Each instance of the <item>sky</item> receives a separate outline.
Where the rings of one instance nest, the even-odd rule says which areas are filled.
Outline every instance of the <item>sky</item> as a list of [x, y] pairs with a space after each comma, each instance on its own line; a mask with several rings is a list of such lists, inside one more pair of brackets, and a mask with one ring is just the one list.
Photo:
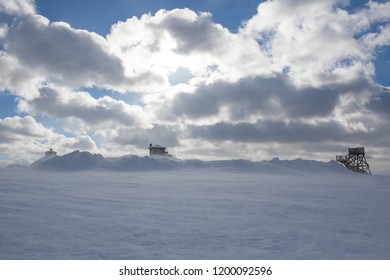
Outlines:
[[133, 154], [141, 156], [147, 155], [149, 143], [166, 146], [169, 152], [178, 158], [267, 160], [277, 157], [284, 159], [302, 158], [327, 161], [334, 159], [336, 154], [346, 154], [348, 147], [364, 146], [373, 173], [390, 173], [390, 74], [390, 1], [307, 0], [239, 1], [115, 0], [111, 1], [93, 0], [0, 0], [0, 167], [15, 163], [26, 164], [38, 159], [51, 147], [62, 155], [77, 149], [110, 156]]

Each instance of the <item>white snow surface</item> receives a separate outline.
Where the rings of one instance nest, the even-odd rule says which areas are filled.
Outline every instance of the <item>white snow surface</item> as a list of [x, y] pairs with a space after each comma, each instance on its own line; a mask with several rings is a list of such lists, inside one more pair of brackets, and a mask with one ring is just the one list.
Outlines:
[[299, 161], [284, 162], [284, 165], [295, 165], [295, 172], [282, 172], [283, 168], [268, 163], [267, 168], [257, 170], [236, 168], [245, 164], [239, 161], [225, 168], [222, 161], [219, 167], [203, 168], [184, 168], [161, 171], [141, 171], [123, 172], [103, 170], [92, 170], [77, 172], [42, 171], [30, 168], [16, 168], [0, 169], [0, 259], [390, 259], [390, 176], [372, 176], [330, 169], [323, 172], [300, 167]]

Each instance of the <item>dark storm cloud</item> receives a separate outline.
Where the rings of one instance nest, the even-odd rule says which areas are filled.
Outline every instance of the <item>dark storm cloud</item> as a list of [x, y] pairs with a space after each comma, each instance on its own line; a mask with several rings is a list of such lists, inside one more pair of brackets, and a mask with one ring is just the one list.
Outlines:
[[177, 95], [174, 99], [171, 105], [166, 107], [165, 115], [169, 118], [174, 118], [178, 116], [184, 116], [195, 119], [212, 116], [218, 114], [222, 108], [227, 108], [230, 116], [233, 121], [237, 119], [245, 118], [258, 113], [265, 115], [278, 116], [282, 115], [288, 118], [313, 117], [323, 117], [329, 115], [334, 109], [338, 102], [340, 95], [349, 92], [359, 92], [370, 88], [370, 83], [364, 79], [355, 81], [349, 84], [334, 85], [320, 88], [309, 87], [298, 89], [290, 85], [283, 76], [265, 78], [267, 77], [245, 78], [233, 83], [221, 81], [208, 85], [201, 86], [193, 93], [182, 93]]
[[0, 25], [7, 26], [7, 27], [12, 24], [12, 22], [14, 18], [12, 15], [7, 14], [0, 11]]
[[367, 105], [367, 109], [368, 109], [373, 112], [377, 113], [382, 114], [388, 117], [390, 116], [390, 90], [385, 90], [387, 91], [383, 91], [376, 95], [374, 97]]
[[160, 125], [156, 124], [152, 128], [148, 129], [143, 129], [139, 128], [137, 129], [133, 129], [121, 128], [118, 132], [118, 136], [114, 138], [115, 142], [122, 145], [133, 145], [140, 148], [146, 148], [150, 143], [168, 146], [169, 147], [176, 147], [179, 143], [178, 136], [179, 136], [175, 126]]
[[285, 123], [281, 121], [258, 121], [254, 124], [245, 122], [236, 124], [225, 123], [223, 122], [207, 126], [194, 126], [190, 127], [190, 134], [196, 138], [203, 138], [215, 141], [215, 140], [219, 140], [223, 141], [228, 140], [236, 142], [251, 142], [255, 143], [260, 142], [276, 142], [280, 143], [311, 142], [315, 142], [345, 138], [348, 134], [338, 123], [332, 122], [316, 124], [315, 125], [298, 122]]
[[365, 132], [363, 131], [350, 131], [336, 121], [323, 122], [314, 124], [301, 122], [298, 121], [286, 123], [282, 121], [260, 120], [255, 123], [243, 122], [235, 124], [222, 122], [211, 125], [201, 126], [189, 126], [188, 131], [189, 135], [194, 138], [200, 138], [213, 141], [228, 141], [248, 143], [264, 143], [268, 142], [281, 143], [300, 143], [309, 142], [314, 143], [339, 141], [374, 145], [380, 147], [385, 147], [390, 144], [390, 140], [388, 136], [390, 132], [388, 125], [378, 126], [374, 130]]

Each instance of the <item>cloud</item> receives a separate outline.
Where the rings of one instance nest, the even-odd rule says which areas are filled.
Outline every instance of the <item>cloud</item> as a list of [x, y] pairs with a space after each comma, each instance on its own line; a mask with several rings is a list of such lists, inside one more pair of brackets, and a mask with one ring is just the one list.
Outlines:
[[212, 53], [221, 51], [221, 42], [228, 38], [229, 34], [228, 30], [223, 28], [221, 25], [213, 23], [211, 19], [211, 14], [205, 13], [196, 14], [192, 11], [185, 9], [181, 10], [177, 9], [172, 11], [161, 11], [155, 16], [158, 17], [161, 15], [161, 21], [157, 23], [150, 23], [150, 26], [161, 32], [168, 32], [175, 41], [176, 45], [174, 51], [178, 53], [189, 54], [192, 52], [205, 52]]
[[95, 143], [90, 136], [86, 135], [79, 135], [74, 138], [68, 139], [63, 145], [64, 148], [67, 149], [75, 150], [92, 151], [96, 151], [97, 149], [97, 147]]
[[13, 15], [21, 16], [34, 14], [36, 11], [34, 0], [0, 0], [0, 13], [12, 14]]
[[[24, 12], [20, 3], [29, 3], [29, 1], [10, 1], [10, 4], [1, 4], [5, 7], [0, 13], [0, 54], [3, 61], [10, 65], [2, 69], [3, 74], [8, 80], [0, 82], [0, 90], [9, 90], [25, 98], [32, 98], [37, 96], [37, 88], [46, 83], [54, 83], [60, 86], [67, 87], [74, 89], [93, 86], [111, 89], [124, 93], [135, 90], [141, 91], [155, 84], [161, 84], [161, 78], [148, 70], [138, 74], [133, 71], [125, 72], [124, 61], [113, 53], [105, 38], [93, 32], [73, 28], [66, 22], [51, 22], [46, 18], [35, 13], [35, 9]], [[25, 81], [26, 86], [21, 86], [18, 82], [13, 83], [19, 79]], [[22, 88], [31, 87], [30, 95]], [[12, 71], [18, 67], [23, 71]], [[21, 13], [13, 12], [13, 8]]]
[[190, 127], [190, 132], [193, 137], [208, 139], [214, 141], [230, 141], [239, 142], [262, 143], [267, 142], [286, 143], [309, 142], [325, 142], [331, 140], [344, 140], [350, 134], [339, 123], [335, 122], [318, 123], [314, 124], [299, 122], [288, 122], [288, 123], [280, 121], [259, 120], [255, 123], [244, 123], [231, 124], [223, 122], [206, 126], [194, 126]]
[[23, 65], [60, 84], [75, 88], [82, 86], [97, 85], [114, 88], [116, 84], [122, 84], [126, 79], [121, 60], [108, 52], [105, 39], [96, 34], [82, 30], [76, 30], [71, 28], [68, 24], [60, 22], [51, 23], [45, 18], [41, 16], [36, 15], [19, 20], [9, 29], [7, 39], [5, 45], [5, 50], [19, 61]]
[[380, 47], [386, 46], [390, 46], [390, 24], [385, 25], [380, 27], [378, 32], [370, 33], [366, 34], [362, 39], [363, 43], [366, 45], [369, 50], [373, 51]]
[[21, 141], [27, 138], [43, 138], [51, 135], [53, 133], [47, 129], [41, 124], [36, 122], [33, 118], [29, 116], [23, 117], [16, 116], [11, 118], [10, 117], [2, 119], [0, 119], [0, 143], [11, 143], [15, 141]]
[[272, 56], [275, 67], [286, 70], [290, 76], [290, 80], [297, 85], [308, 85], [316, 87], [337, 82], [352, 80], [362, 73], [369, 78], [373, 76], [373, 69], [370, 65], [371, 55], [359, 41], [359, 37], [371, 27], [366, 14], [367, 10], [351, 13], [339, 6], [340, 2], [335, 0], [319, 1], [298, 1], [276, 0], [260, 3], [258, 10], [258, 14], [253, 17], [241, 28], [241, 32], [256, 39], [262, 47], [266, 51]]
[[232, 33], [222, 26], [213, 22], [209, 13], [196, 13], [188, 9], [175, 9], [171, 11], [161, 10], [154, 15], [144, 15], [140, 18], [133, 17], [124, 22], [119, 22], [112, 26], [110, 33], [106, 38], [113, 51], [123, 60], [127, 72], [133, 72], [138, 73], [149, 72], [164, 79], [164, 87], [170, 87], [169, 78], [180, 68], [189, 69], [195, 81], [198, 78], [204, 79], [213, 74], [217, 76], [223, 76], [227, 79], [235, 80], [246, 75], [264, 74], [268, 75], [272, 73], [267, 56], [262, 53], [256, 41], [251, 38]]
[[148, 129], [132, 129], [121, 127], [117, 132], [117, 134], [112, 136], [112, 140], [116, 143], [120, 145], [132, 145], [137, 147], [143, 149], [148, 146], [149, 143], [164, 145], [168, 147], [174, 147], [179, 145], [180, 130], [178, 127], [174, 126], [163, 125], [155, 124], [152, 128]]
[[123, 101], [119, 101], [107, 96], [96, 99], [86, 92], [72, 92], [64, 88], [56, 88], [47, 86], [40, 88], [40, 96], [31, 100], [19, 100], [18, 109], [23, 112], [31, 114], [45, 114], [51, 116], [62, 118], [76, 118], [88, 124], [96, 127], [103, 126], [109, 126], [124, 125], [128, 127], [141, 127], [146, 126], [145, 114], [140, 106], [127, 104]]
[[0, 91], [4, 91], [8, 90], [19, 96], [21, 96], [27, 99], [33, 98], [39, 96], [38, 86], [44, 81], [44, 78], [28, 68], [23, 66], [18, 60], [4, 52], [0, 51]]
[[1, 40], [4, 38], [7, 33], [8, 29], [6, 25], [5, 24], [0, 22], [0, 42], [1, 44]]
[[191, 119], [195, 119], [211, 117], [219, 114], [223, 114], [233, 121], [247, 119], [253, 116], [261, 116], [264, 118], [283, 118], [287, 119], [317, 117], [328, 117], [338, 104], [339, 96], [348, 93], [353, 92], [357, 95], [373, 89], [372, 84], [363, 77], [351, 83], [345, 84], [335, 84], [331, 87], [327, 86], [320, 88], [309, 87], [303, 88], [297, 88], [288, 81], [285, 76], [280, 75], [272, 78], [265, 78], [261, 77], [240, 79], [238, 82], [228, 82], [220, 81], [210, 84], [201, 86], [191, 93], [179, 93], [172, 100], [171, 104], [164, 103], [160, 108], [162, 115], [169, 119], [174, 119], [178, 117], [183, 117]]
[[42, 123], [37, 122], [33, 117], [29, 116], [21, 117], [17, 116], [0, 119], [0, 144], [9, 144], [18, 147], [27, 143], [41, 150], [44, 144], [58, 148], [62, 150], [66, 149], [67, 151], [77, 149], [96, 150], [96, 145], [90, 136], [86, 135], [81, 135], [74, 137], [66, 137], [54, 132], [50, 129], [45, 127]]
[[367, 8], [362, 10], [364, 11], [363, 12], [371, 22], [387, 22], [389, 21], [390, 9], [390, 2], [388, 1], [380, 2], [382, 1], [375, 1], [371, 0], [366, 4]]
[[[161, 10], [154, 15], [144, 15], [139, 19], [135, 17], [113, 25], [106, 39], [94, 33], [83, 30], [77, 30], [62, 22], [50, 22], [42, 16], [34, 15], [18, 20], [9, 31], [5, 45], [7, 53], [42, 79], [73, 88], [84, 86], [95, 86], [109, 88], [122, 92], [133, 90], [149, 93], [169, 89], [175, 82], [178, 69], [186, 69], [188, 78], [180, 81], [188, 84], [207, 83], [220, 79], [233, 82], [246, 77], [272, 77], [285, 72], [294, 85], [319, 87], [336, 82], [355, 81], [359, 75], [373, 76], [373, 68], [364, 49], [356, 38], [356, 33], [362, 30], [354, 25], [362, 25], [364, 14], [351, 14], [340, 8], [334, 9], [334, 1], [300, 1], [293, 4], [281, 0], [262, 3], [259, 7], [259, 12], [242, 27], [238, 33], [233, 33], [219, 24], [213, 22], [210, 13], [196, 13], [188, 9]], [[290, 12], [286, 7], [291, 8], [294, 12]], [[338, 43], [332, 44], [335, 39]]]
[[387, 119], [390, 115], [390, 89], [388, 88], [383, 88], [383, 91], [379, 92], [378, 94], [374, 95], [367, 105], [367, 110], [368, 108], [371, 112], [378, 113], [387, 117]]
[[229, 141], [237, 143], [260, 144], [275, 144], [290, 145], [297, 144], [300, 149], [305, 150], [306, 143], [316, 143], [318, 151], [322, 151], [321, 145], [325, 147], [331, 143], [338, 143], [338, 145], [350, 145], [350, 143], [356, 143], [356, 145], [363, 145], [379, 147], [388, 147], [389, 143], [388, 136], [390, 132], [388, 124], [380, 125], [369, 131], [355, 130], [351, 130], [340, 123], [336, 121], [307, 122], [301, 121], [288, 122], [267, 120], [259, 120], [254, 123], [242, 122], [234, 124], [222, 122], [210, 125], [196, 126], [188, 126], [188, 132], [191, 137], [208, 141], [223, 143]]

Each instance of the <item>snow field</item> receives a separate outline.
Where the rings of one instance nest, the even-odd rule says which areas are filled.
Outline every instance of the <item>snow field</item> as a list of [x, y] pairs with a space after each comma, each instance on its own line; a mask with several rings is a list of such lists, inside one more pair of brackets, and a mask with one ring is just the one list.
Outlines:
[[69, 172], [44, 172], [25, 169], [0, 169], [0, 259], [390, 259], [390, 177], [335, 173], [308, 173], [286, 174], [224, 171], [220, 169], [195, 169], [147, 172], [123, 172], [101, 171]]

